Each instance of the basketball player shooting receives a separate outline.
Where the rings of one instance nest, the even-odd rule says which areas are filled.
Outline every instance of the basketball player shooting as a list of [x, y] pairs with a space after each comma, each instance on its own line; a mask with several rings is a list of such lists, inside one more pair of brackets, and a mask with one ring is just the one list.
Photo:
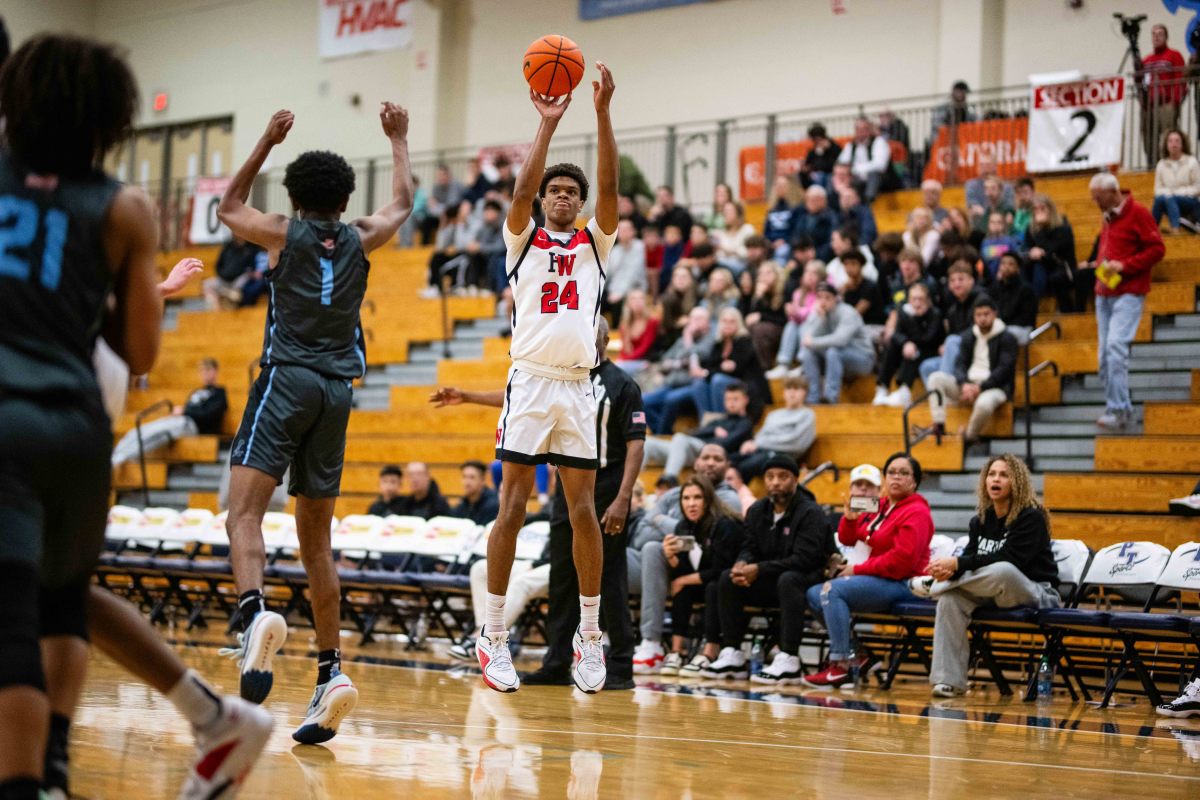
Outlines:
[[[598, 134], [597, 196], [594, 216], [581, 231], [574, 225], [588, 197], [588, 180], [574, 163], [544, 167], [551, 138], [571, 99], [570, 93], [559, 101], [530, 93], [541, 119], [530, 153], [519, 175], [504, 231], [507, 276], [513, 295], [511, 365], [496, 437], [496, 455], [502, 462], [500, 510], [488, 541], [488, 591], [485, 624], [476, 647], [485, 685], [500, 692], [517, 691], [520, 682], [509, 653], [508, 632], [503, 623], [505, 598], [517, 541], [538, 463], [556, 464], [573, 528], [573, 555], [580, 586], [581, 623], [573, 639], [573, 679], [578, 688], [590, 694], [602, 690], [606, 675], [599, 623], [602, 541], [593, 499], [598, 456], [596, 449], [596, 403], [588, 371], [597, 364], [595, 327], [603, 294], [604, 266], [615, 239], [617, 220], [618, 157], [609, 111], [614, 84], [609, 68], [597, 61], [600, 79], [592, 82]], [[547, 224], [540, 229], [531, 218], [534, 196], [540, 196]]]

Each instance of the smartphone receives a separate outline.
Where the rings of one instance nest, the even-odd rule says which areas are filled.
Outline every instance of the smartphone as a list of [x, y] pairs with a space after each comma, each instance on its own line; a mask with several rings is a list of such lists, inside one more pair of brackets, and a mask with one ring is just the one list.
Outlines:
[[877, 513], [879, 510], [879, 499], [876, 497], [856, 496], [849, 499], [849, 509], [854, 512]]
[[689, 536], [685, 535], [676, 537], [680, 544], [679, 551], [682, 552], [687, 552], [693, 550], [696, 545], [696, 540], [694, 536]]

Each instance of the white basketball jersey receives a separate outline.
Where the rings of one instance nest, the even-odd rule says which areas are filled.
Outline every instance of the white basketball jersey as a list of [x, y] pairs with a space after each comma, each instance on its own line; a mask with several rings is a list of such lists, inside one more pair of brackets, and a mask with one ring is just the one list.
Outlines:
[[504, 224], [503, 231], [507, 247], [506, 270], [513, 297], [511, 356], [514, 362], [522, 361], [545, 368], [551, 372], [562, 370], [589, 370], [598, 364], [595, 342], [595, 328], [600, 309], [605, 279], [604, 267], [616, 237], [602, 232], [593, 217], [584, 228], [571, 235], [552, 232], [536, 226], [532, 219], [522, 234], [514, 236]]

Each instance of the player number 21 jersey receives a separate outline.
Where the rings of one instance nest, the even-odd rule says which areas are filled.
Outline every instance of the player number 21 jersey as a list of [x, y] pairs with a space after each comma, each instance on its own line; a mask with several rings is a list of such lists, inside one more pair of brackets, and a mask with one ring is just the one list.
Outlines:
[[506, 271], [513, 296], [511, 355], [514, 363], [522, 362], [566, 375], [581, 370], [589, 370], [596, 365], [595, 331], [605, 280], [604, 266], [615, 240], [615, 234], [604, 234], [593, 217], [583, 229], [571, 234], [553, 232], [536, 226], [532, 219], [521, 234], [515, 236], [504, 224], [503, 233], [507, 248]]

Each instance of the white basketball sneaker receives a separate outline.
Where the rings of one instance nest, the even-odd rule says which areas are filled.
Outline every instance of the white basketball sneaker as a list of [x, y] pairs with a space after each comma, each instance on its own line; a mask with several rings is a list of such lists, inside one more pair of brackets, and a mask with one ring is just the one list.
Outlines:
[[509, 635], [508, 631], [492, 634], [488, 633], [485, 628], [476, 641], [475, 650], [480, 666], [484, 683], [493, 690], [506, 693], [517, 691], [520, 687], [520, 679], [513, 664], [509, 644]]
[[240, 692], [242, 698], [251, 702], [261, 704], [270, 693], [273, 683], [272, 659], [286, 641], [287, 625], [283, 617], [275, 612], [265, 611], [259, 613], [243, 633], [238, 634], [239, 647], [219, 650], [220, 654], [236, 659], [241, 667]]
[[573, 638], [574, 663], [572, 670], [572, 676], [576, 686], [582, 691], [589, 694], [597, 693], [603, 689], [606, 681], [606, 666], [600, 631], [583, 633], [577, 628]]
[[268, 741], [274, 723], [270, 714], [256, 705], [236, 697], [226, 696], [221, 699], [221, 711], [216, 721], [202, 730], [195, 730], [197, 749], [196, 758], [178, 797], [182, 800], [225, 800], [235, 797]]
[[328, 741], [334, 737], [342, 720], [353, 710], [357, 703], [358, 692], [347, 675], [338, 672], [327, 683], [317, 685], [302, 725], [293, 733], [293, 740], [306, 744], [318, 744]]

